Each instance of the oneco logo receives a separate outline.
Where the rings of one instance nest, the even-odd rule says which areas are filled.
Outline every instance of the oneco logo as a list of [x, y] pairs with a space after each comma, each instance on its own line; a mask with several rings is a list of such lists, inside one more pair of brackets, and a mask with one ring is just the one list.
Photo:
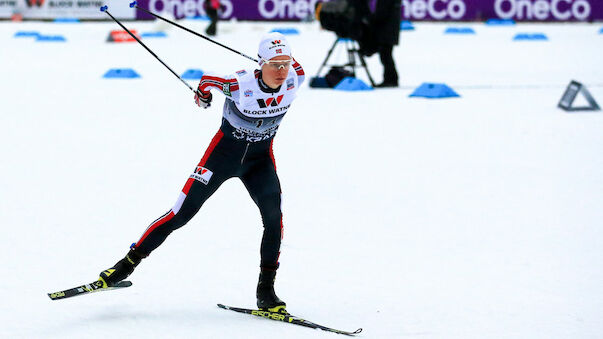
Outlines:
[[526, 19], [547, 20], [551, 15], [553, 19], [561, 20], [566, 20], [573, 18], [583, 21], [588, 19], [591, 14], [591, 6], [587, 0], [538, 0], [534, 1], [526, 0], [495, 0], [495, 12], [500, 18], [507, 19], [515, 18], [518, 19]]
[[467, 7], [464, 0], [415, 0], [411, 2], [411, 0], [403, 0], [402, 2], [403, 14], [404, 18], [415, 19], [423, 19], [428, 16], [431, 18], [438, 20], [449, 18], [457, 20], [463, 18], [466, 13]]
[[303, 19], [314, 12], [315, 4], [320, 0], [258, 0], [258, 11], [263, 18], [269, 19], [280, 18], [278, 19], [292, 18]]
[[[186, 0], [182, 1], [178, 0], [150, 0], [148, 6], [149, 10], [158, 13], [168, 13], [173, 14], [176, 18], [193, 17], [200, 14], [206, 16], [206, 12], [204, 8], [204, 1], [190, 0]], [[220, 14], [220, 18], [227, 18], [232, 15], [233, 9], [233, 5], [231, 0], [220, 0], [220, 4], [223, 5], [223, 10]]]

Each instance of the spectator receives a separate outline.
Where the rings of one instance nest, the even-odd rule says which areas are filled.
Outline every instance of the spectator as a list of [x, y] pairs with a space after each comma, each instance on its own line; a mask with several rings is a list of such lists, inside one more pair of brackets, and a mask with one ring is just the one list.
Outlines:
[[211, 21], [210, 25], [209, 25], [205, 31], [207, 35], [214, 36], [216, 35], [218, 16], [218, 11], [221, 7], [220, 0], [205, 0], [204, 4], [204, 8], [207, 14]]

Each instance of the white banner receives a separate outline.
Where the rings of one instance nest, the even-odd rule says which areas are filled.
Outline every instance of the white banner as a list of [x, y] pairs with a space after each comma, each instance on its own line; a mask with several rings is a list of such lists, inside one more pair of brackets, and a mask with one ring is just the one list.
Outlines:
[[16, 0], [0, 0], [0, 18], [9, 18], [14, 14], [16, 9], [18, 5], [18, 1]]
[[128, 6], [128, 1], [120, 0], [0, 0], [0, 18], [9, 18], [14, 14], [21, 14], [24, 19], [47, 19], [66, 18], [89, 19], [107, 19], [108, 15], [100, 11], [100, 7], [106, 5], [109, 7], [109, 12], [115, 17], [121, 19], [135, 19], [135, 9]]

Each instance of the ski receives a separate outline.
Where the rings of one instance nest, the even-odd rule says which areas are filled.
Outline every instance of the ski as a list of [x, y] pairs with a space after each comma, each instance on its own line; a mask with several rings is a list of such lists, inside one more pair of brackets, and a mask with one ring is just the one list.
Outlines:
[[298, 325], [311, 328], [345, 335], [352, 336], [361, 332], [363, 328], [359, 328], [353, 332], [344, 331], [335, 329], [320, 325], [298, 317], [292, 315], [288, 313], [283, 313], [252, 309], [241, 308], [228, 306], [221, 304], [217, 304], [217, 306], [223, 309], [241, 313], [253, 315], [269, 319]]
[[115, 286], [109, 287], [103, 287], [103, 283], [101, 280], [97, 280], [97, 281], [62, 291], [47, 294], [51, 300], [56, 300], [63, 299], [95, 292], [101, 291], [105, 291], [122, 288], [130, 287], [133, 284], [129, 281], [122, 281], [118, 282]]

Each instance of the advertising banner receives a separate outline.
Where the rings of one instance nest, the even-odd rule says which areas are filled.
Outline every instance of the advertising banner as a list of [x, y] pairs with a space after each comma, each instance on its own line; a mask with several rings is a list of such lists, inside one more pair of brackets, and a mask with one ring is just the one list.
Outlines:
[[[424, 20], [437, 21], [471, 21], [491, 19], [513, 19], [517, 21], [584, 21], [603, 20], [603, 0], [402, 0], [401, 18], [405, 20], [418, 21]], [[224, 7], [221, 15], [222, 19], [289, 21], [299, 21], [313, 15], [316, 3], [323, 0], [220, 0]], [[176, 18], [200, 16], [204, 15], [203, 0], [139, 0], [139, 5], [149, 9], [154, 12], [172, 13]], [[147, 14], [140, 12], [136, 14], [138, 19], [153, 19]]]
[[402, 0], [402, 19], [411, 21], [426, 20], [467, 21], [494, 19], [512, 19], [516, 21], [584, 21], [603, 20], [603, 1], [599, 0]]
[[117, 18], [126, 19], [133, 19], [135, 16], [135, 10], [124, 4], [124, 0], [0, 0], [0, 17], [5, 18], [10, 18], [12, 14], [21, 14], [24, 19], [43, 19], [66, 18], [89, 19], [106, 19], [107, 15], [99, 10], [101, 6], [108, 5], [112, 14]]
[[0, 18], [10, 18], [13, 13], [14, 13], [16, 8], [17, 8], [17, 0], [0, 0]]
[[[580, 22], [603, 21], [603, 0], [401, 0], [402, 5], [400, 15], [403, 20], [418, 21], [475, 21], [491, 19], [512, 19], [516, 21], [548, 22], [561, 21]], [[7, 18], [16, 13], [21, 13], [25, 19], [45, 19], [61, 17], [76, 17], [82, 19], [106, 19], [106, 15], [99, 11], [100, 6], [107, 4], [113, 15], [119, 18], [133, 18], [152, 21], [153, 17], [143, 12], [130, 8], [125, 0], [0, 0], [0, 17]], [[220, 0], [222, 7], [220, 18], [224, 20], [234, 19], [241, 20], [280, 21], [301, 21], [313, 17], [316, 4], [325, 0]], [[138, 5], [158, 14], [172, 16], [178, 19], [188, 17], [206, 16], [203, 7], [204, 0], [139, 0]], [[368, 0], [374, 4], [376, 0]]]
[[[223, 8], [220, 14], [221, 19], [253, 20], [270, 21], [300, 21], [305, 19], [309, 16], [313, 16], [316, 3], [323, 1], [321, 0], [219, 0]], [[139, 6], [146, 8], [155, 13], [161, 12], [170, 14], [177, 18], [201, 16], [206, 15], [203, 6], [203, 0], [138, 0]], [[137, 18], [142, 19], [152, 19], [152, 16], [138, 10]]]

